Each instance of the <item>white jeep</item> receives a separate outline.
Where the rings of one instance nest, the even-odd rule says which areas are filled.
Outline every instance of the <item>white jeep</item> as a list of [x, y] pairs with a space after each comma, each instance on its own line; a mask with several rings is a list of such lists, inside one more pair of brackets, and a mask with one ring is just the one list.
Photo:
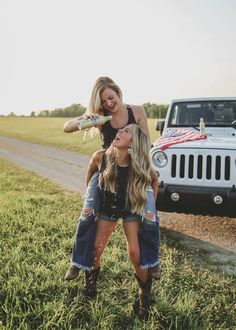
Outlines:
[[[157, 202], [157, 206], [158, 210], [167, 211], [186, 211], [194, 213], [202, 213], [227, 215], [228, 214], [236, 216], [236, 97], [230, 98], [218, 98], [184, 99], [174, 100], [170, 103], [165, 121], [157, 122], [157, 129], [163, 131], [161, 137], [153, 143], [151, 151], [151, 158], [153, 166], [157, 173], [159, 178], [159, 188]], [[181, 132], [197, 132], [196, 136], [200, 135], [200, 118], [203, 118], [203, 128], [201, 124], [201, 129], [205, 129], [203, 138], [185, 142], [181, 142]], [[175, 140], [175, 135], [177, 138], [177, 144], [170, 144]]]

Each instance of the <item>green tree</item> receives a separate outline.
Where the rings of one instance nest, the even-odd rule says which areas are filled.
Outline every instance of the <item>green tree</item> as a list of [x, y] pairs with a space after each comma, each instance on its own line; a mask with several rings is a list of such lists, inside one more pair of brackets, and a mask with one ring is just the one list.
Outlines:
[[[64, 108], [56, 108], [53, 110], [43, 110], [39, 112], [38, 116], [41, 117], [75, 117], [80, 116], [84, 114], [86, 110], [86, 108], [80, 104], [73, 104], [69, 106]], [[32, 117], [32, 112], [31, 115]]]
[[50, 112], [49, 110], [44, 110], [40, 111], [41, 112], [37, 115], [40, 117], [48, 117]]
[[13, 112], [11, 112], [7, 115], [11, 117], [13, 116], [15, 116], [17, 115]]
[[148, 118], [165, 118], [167, 113], [168, 105], [166, 104], [162, 104], [148, 103], [144, 103], [143, 106], [146, 112]]

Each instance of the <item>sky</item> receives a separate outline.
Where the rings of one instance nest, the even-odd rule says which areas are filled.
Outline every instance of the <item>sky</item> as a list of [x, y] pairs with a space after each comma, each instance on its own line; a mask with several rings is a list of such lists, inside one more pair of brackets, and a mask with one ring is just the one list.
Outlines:
[[0, 115], [6, 115], [12, 112], [18, 115], [30, 115], [31, 111], [51, 110], [77, 103], [87, 106], [94, 82], [100, 76], [109, 76], [118, 84], [123, 92], [124, 102], [129, 104], [158, 103], [167, 103], [176, 98], [218, 96], [236, 96], [236, 0], [85, 0], [0, 0], [0, 39], [1, 43], [0, 60]]

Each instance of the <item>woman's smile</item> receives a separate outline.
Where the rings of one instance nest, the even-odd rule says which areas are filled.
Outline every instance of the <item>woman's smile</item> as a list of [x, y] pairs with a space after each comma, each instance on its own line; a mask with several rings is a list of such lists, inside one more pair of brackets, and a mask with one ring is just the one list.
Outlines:
[[128, 148], [132, 140], [132, 136], [133, 132], [132, 128], [132, 124], [126, 126], [122, 129], [119, 129], [114, 140], [113, 140], [112, 144], [115, 148], [115, 146], [126, 147]]
[[114, 112], [118, 110], [119, 106], [119, 98], [115, 92], [112, 89], [108, 88], [107, 88], [102, 92], [101, 97], [101, 106], [109, 111]]
[[114, 104], [110, 106], [105, 107], [108, 109], [106, 110], [108, 110], [112, 112], [113, 112], [117, 110], [117, 106], [118, 105]]

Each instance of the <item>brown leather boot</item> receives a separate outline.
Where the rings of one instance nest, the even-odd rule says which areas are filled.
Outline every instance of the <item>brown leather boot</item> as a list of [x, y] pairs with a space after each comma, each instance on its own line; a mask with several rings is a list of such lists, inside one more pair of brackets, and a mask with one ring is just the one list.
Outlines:
[[151, 268], [149, 268], [149, 271], [148, 269], [150, 275], [152, 276], [153, 280], [160, 280], [161, 276], [161, 269], [160, 264], [157, 265]]
[[86, 299], [91, 299], [96, 297], [97, 293], [96, 287], [98, 275], [100, 270], [100, 266], [99, 268], [89, 271], [85, 271], [85, 283], [83, 291], [83, 297]]
[[136, 274], [135, 275], [136, 279], [139, 285], [139, 298], [137, 301], [137, 296], [134, 298], [136, 298], [133, 307], [134, 312], [140, 319], [147, 320], [149, 316], [150, 307], [151, 303], [151, 295], [150, 295], [152, 283], [152, 277], [149, 276], [146, 282], [144, 283], [138, 278]]
[[64, 279], [67, 280], [71, 280], [75, 279], [78, 275], [80, 270], [77, 266], [73, 265], [71, 265], [68, 269], [65, 275]]

